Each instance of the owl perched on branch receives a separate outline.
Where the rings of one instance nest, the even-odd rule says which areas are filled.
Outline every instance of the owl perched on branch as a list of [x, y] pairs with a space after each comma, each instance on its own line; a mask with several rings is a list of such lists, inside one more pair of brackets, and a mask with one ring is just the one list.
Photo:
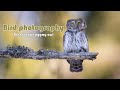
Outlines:
[[[64, 48], [64, 52], [71, 53], [87, 52], [89, 51], [88, 41], [86, 35], [85, 30], [87, 26], [85, 20], [84, 20], [80, 18], [81, 19], [71, 19], [67, 21], [67, 25], [65, 26], [67, 26], [67, 30], [64, 35], [63, 42]], [[83, 60], [67, 60], [67, 61], [70, 65], [70, 71], [73, 72], [81, 72], [83, 69], [83, 64], [82, 66]]]

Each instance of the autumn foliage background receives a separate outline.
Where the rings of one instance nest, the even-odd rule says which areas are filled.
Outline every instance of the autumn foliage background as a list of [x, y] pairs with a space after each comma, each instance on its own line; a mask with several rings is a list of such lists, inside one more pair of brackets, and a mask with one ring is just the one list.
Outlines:
[[[68, 19], [77, 18], [82, 18], [86, 20], [88, 26], [86, 30], [89, 42], [89, 47], [91, 52], [99, 52], [99, 55], [98, 55], [96, 60], [92, 61], [88, 60], [85, 60], [83, 64], [84, 68], [83, 72], [77, 73], [73, 73], [69, 71], [69, 64], [64, 60], [45, 60], [40, 61], [38, 60], [34, 60], [26, 59], [28, 60], [18, 59], [8, 59], [0, 58], [0, 78], [5, 78], [5, 79], [9, 78], [16, 79], [14, 78], [23, 79], [107, 79], [113, 79], [120, 78], [120, 25], [120, 12], [118, 11], [66, 11], [0, 11], [0, 27], [1, 25], [0, 31], [1, 29], [0, 36], [0, 49], [4, 49], [7, 45], [23, 45], [31, 48], [35, 50], [38, 50], [42, 48], [47, 49], [53, 49], [59, 51], [63, 51], [63, 35], [66, 29], [62, 32], [53, 32], [55, 36], [51, 37], [16, 37], [12, 34], [18, 31], [5, 31], [2, 29], [2, 25], [5, 24], [15, 25], [13, 24], [25, 25], [23, 24], [30, 25], [32, 24], [37, 25], [53, 25], [57, 24], [59, 25], [66, 26], [66, 23]], [[32, 31], [20, 31], [23, 33], [41, 33], [38, 31], [34, 31], [30, 30]]]

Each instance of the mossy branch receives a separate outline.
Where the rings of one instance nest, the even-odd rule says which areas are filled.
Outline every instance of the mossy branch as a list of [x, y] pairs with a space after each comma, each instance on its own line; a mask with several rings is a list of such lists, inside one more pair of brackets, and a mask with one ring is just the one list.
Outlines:
[[28, 59], [39, 60], [43, 60], [47, 59], [51, 60], [56, 59], [64, 59], [62, 60], [66, 59], [70, 59], [79, 60], [77, 59], [86, 60], [84, 59], [93, 60], [97, 58], [95, 57], [99, 54], [96, 52], [86, 52], [74, 53], [58, 52], [54, 50], [47, 50], [41, 49], [38, 51], [34, 51], [33, 49], [23, 46], [6, 46], [8, 47], [4, 50], [0, 50], [0, 57], [3, 58], [17, 58]]

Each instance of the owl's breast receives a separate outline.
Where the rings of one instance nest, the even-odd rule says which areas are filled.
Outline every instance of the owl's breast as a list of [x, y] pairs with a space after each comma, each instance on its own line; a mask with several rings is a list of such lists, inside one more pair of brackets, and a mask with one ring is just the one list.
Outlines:
[[67, 52], [79, 52], [81, 49], [81, 44], [80, 39], [77, 35], [77, 33], [67, 33], [69, 34], [66, 33], [64, 44], [64, 50]]

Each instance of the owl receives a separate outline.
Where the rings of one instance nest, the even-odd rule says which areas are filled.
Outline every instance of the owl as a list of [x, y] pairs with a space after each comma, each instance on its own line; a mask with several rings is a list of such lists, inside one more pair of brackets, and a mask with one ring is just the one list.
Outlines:
[[[87, 52], [89, 52], [88, 40], [86, 35], [85, 30], [87, 27], [85, 20], [84, 20], [80, 18], [78, 19], [72, 19], [68, 20], [66, 25], [67, 29], [67, 30], [64, 34], [63, 38], [63, 42], [64, 52], [71, 53]], [[82, 66], [83, 60], [67, 60], [67, 61], [70, 65], [70, 71], [73, 72], [81, 72], [83, 69], [83, 64]]]

